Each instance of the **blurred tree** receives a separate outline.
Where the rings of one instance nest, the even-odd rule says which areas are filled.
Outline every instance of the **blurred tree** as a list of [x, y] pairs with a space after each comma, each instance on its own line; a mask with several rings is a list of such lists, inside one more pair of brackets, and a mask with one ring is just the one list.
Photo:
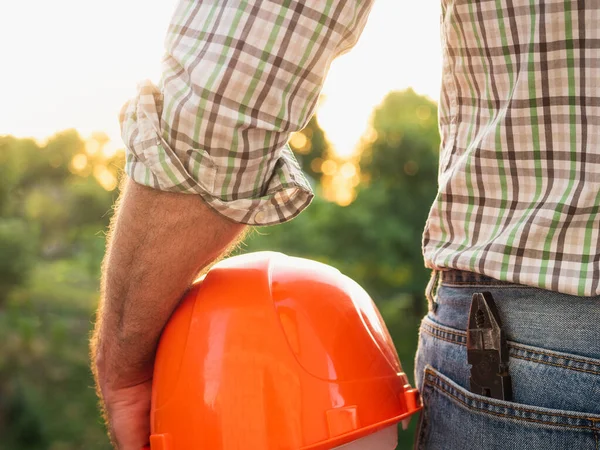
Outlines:
[[115, 190], [123, 163], [123, 153], [103, 150], [107, 142], [105, 135], [96, 134], [85, 142], [73, 129], [52, 136], [44, 143], [7, 136], [0, 138], [0, 343], [0, 446], [0, 450], [95, 449], [110, 449], [99, 420], [87, 356], [87, 338], [91, 324], [90, 317], [97, 301], [98, 275], [104, 248], [104, 232], [109, 221], [117, 194]]
[[300, 131], [292, 134], [289, 143], [303, 171], [311, 180], [313, 185], [319, 183], [322, 176], [322, 172], [321, 168], [322, 164], [330, 155], [331, 149], [324, 132], [319, 126], [317, 118], [315, 114], [311, 119], [306, 127]]
[[399, 290], [412, 294], [417, 311], [422, 303], [423, 291], [430, 273], [424, 267], [421, 248], [422, 234], [429, 210], [437, 191], [438, 153], [440, 143], [437, 122], [437, 105], [410, 89], [405, 91], [390, 93], [373, 113], [371, 125], [371, 143], [364, 148], [360, 163], [365, 183], [359, 187], [357, 199], [347, 211], [348, 220], [339, 222], [345, 225], [346, 241], [360, 243], [347, 258], [361, 259], [363, 267], [361, 273], [377, 294], [388, 297]]
[[37, 237], [35, 231], [29, 226], [21, 220], [18, 219], [0, 220], [0, 309], [12, 288], [20, 285], [26, 280], [29, 273], [35, 262], [36, 251], [37, 249], [36, 243]]
[[[108, 224], [116, 196], [116, 188], [123, 165], [123, 153], [107, 154], [102, 150], [108, 141], [105, 135], [97, 133], [86, 142], [72, 129], [53, 135], [44, 145], [29, 139], [0, 138], [0, 218], [18, 218], [34, 225], [39, 232], [40, 252], [47, 257], [58, 257], [72, 255], [90, 243], [88, 238], [90, 226], [99, 232], [105, 229]], [[103, 240], [100, 233], [98, 239]]]

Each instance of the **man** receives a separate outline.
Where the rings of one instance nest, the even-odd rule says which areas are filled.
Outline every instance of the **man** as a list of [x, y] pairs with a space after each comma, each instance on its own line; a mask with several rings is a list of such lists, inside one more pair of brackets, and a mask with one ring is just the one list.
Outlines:
[[[597, 448], [600, 417], [600, 340], [598, 299], [590, 298], [600, 294], [600, 147], [600, 105], [597, 78], [600, 65], [600, 4], [573, 0], [451, 0], [442, 2], [441, 26], [444, 56], [440, 117], [441, 146], [438, 194], [426, 225], [423, 244], [426, 265], [434, 270], [428, 294], [431, 308], [422, 325], [416, 375], [425, 405], [415, 445], [428, 449], [536, 449]], [[297, 216], [313, 197], [286, 143], [290, 134], [308, 123], [331, 60], [354, 45], [365, 23], [372, 2], [356, 0], [273, 0], [252, 2], [181, 1], [169, 27], [161, 88], [142, 83], [138, 96], [124, 107], [121, 117], [129, 177], [114, 222], [104, 267], [102, 300], [93, 345], [94, 367], [112, 438], [119, 450], [138, 450], [148, 439], [150, 391], [154, 353], [160, 332], [191, 281], [243, 234], [245, 226], [279, 223]], [[500, 369], [487, 370], [491, 385], [478, 390], [470, 383], [472, 355], [465, 347], [471, 297], [485, 290], [496, 301], [497, 313], [475, 308], [475, 326], [484, 331], [497, 323], [509, 343], [491, 341], [491, 351], [508, 357]], [[498, 394], [494, 386], [500, 370], [513, 388]]]

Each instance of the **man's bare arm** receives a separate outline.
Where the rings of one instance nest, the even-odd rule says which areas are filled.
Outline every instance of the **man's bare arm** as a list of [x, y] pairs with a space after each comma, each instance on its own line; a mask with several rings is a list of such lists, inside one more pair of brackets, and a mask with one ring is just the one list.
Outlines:
[[116, 446], [121, 450], [139, 450], [147, 442], [149, 431], [150, 390], [155, 352], [161, 331], [183, 295], [200, 272], [221, 256], [243, 232], [244, 227], [221, 216], [206, 206], [198, 196], [163, 192], [144, 187], [128, 180], [114, 218], [103, 266], [102, 294], [92, 344], [92, 366], [105, 410], [111, 435]]

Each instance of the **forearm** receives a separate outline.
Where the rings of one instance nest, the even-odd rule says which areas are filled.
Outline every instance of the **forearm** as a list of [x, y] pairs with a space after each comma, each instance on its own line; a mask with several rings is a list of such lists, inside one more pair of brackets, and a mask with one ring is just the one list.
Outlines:
[[184, 293], [198, 274], [226, 251], [243, 230], [243, 226], [229, 221], [208, 208], [198, 196], [167, 193], [146, 188], [128, 181], [114, 220], [103, 268], [102, 296], [92, 346], [92, 356], [98, 384], [103, 394], [145, 382], [151, 375], [155, 351], [161, 331]]

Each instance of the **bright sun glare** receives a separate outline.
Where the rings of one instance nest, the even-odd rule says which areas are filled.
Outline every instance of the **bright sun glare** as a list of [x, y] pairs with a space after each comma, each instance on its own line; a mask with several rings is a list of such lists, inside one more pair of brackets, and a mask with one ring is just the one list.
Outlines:
[[[148, 78], [158, 81], [163, 37], [176, 2], [172, 0], [161, 2], [107, 0], [97, 3], [68, 0], [42, 1], [33, 1], [36, 14], [31, 14], [32, 2], [8, 2], [0, 6], [0, 38], [4, 44], [4, 60], [10, 62], [2, 73], [0, 121], [0, 133], [41, 139], [67, 128], [75, 128], [86, 138], [96, 131], [105, 132], [111, 140], [101, 151], [113, 154], [123, 146], [120, 140], [117, 116], [122, 104], [133, 95], [138, 81]], [[324, 91], [324, 99], [318, 111], [319, 122], [339, 155], [350, 156], [354, 151], [361, 135], [365, 133], [372, 108], [381, 102], [387, 92], [411, 86], [418, 92], [436, 100], [439, 85], [440, 59], [437, 2], [410, 2], [394, 0], [376, 0], [367, 26], [357, 47], [333, 63]]]

